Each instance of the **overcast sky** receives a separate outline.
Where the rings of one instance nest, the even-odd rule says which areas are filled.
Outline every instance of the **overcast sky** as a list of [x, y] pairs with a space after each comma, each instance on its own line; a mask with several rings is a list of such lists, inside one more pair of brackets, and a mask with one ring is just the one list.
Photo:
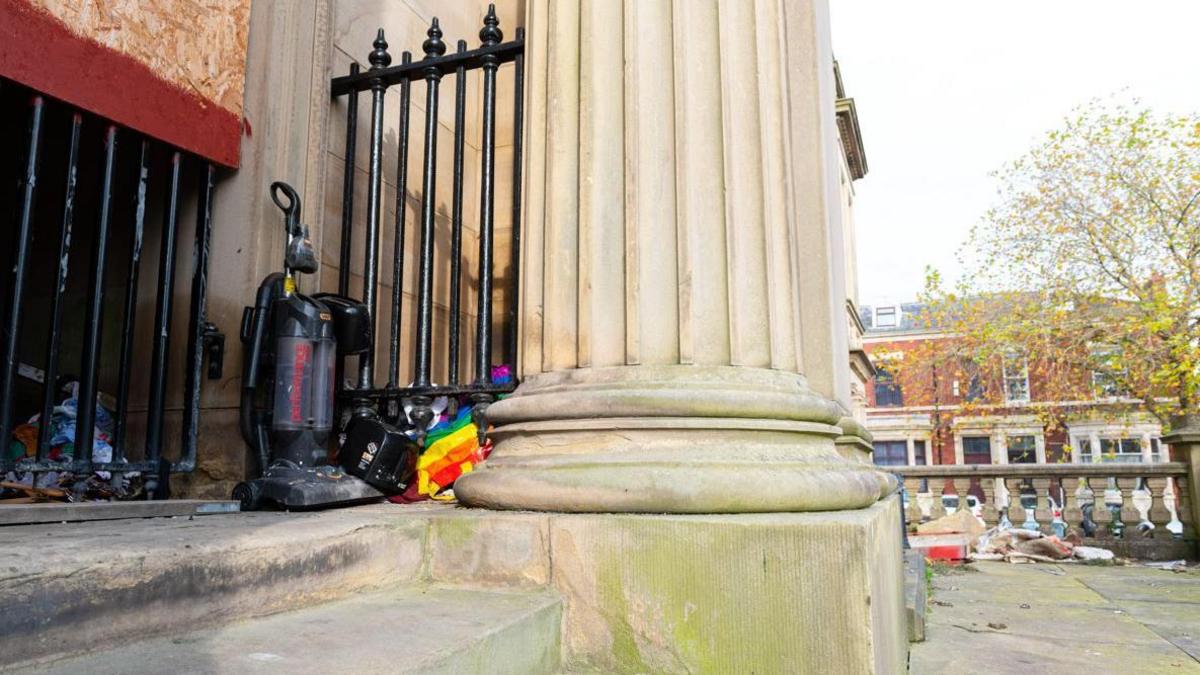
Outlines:
[[950, 281], [955, 281], [954, 254], [969, 230], [995, 198], [995, 182], [988, 174], [1018, 156], [1078, 105], [1096, 97], [1135, 96], [1156, 109], [1183, 112], [1200, 111], [1200, 0], [830, 0], [834, 49], [848, 95], [856, 100], [869, 168], [869, 175], [855, 183], [861, 304], [868, 305], [912, 300], [922, 288], [926, 264], [936, 265]]

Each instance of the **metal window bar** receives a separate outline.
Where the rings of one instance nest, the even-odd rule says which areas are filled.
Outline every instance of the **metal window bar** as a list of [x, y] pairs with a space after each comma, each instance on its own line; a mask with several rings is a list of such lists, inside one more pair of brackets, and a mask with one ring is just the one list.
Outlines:
[[[42, 473], [67, 471], [77, 474], [143, 472], [146, 491], [156, 497], [167, 494], [161, 478], [172, 472], [191, 472], [196, 466], [201, 369], [205, 355], [210, 355], [208, 377], [220, 377], [222, 335], [206, 319], [206, 297], [216, 166], [0, 78], [0, 113], [27, 119], [22, 139], [11, 139], [16, 152], [0, 161], [20, 161], [15, 191], [0, 194], [0, 205], [12, 201], [15, 209], [0, 211], [0, 248], [11, 247], [10, 266], [0, 278], [0, 307], [4, 308], [0, 341], [0, 475], [32, 473], [34, 487]], [[163, 436], [174, 291], [176, 244], [183, 201], [194, 194], [197, 204], [182, 427], [178, 461], [163, 456]], [[133, 354], [139, 276], [148, 207], [156, 189], [162, 191], [163, 221], [146, 414], [145, 447], [141, 459], [129, 459], [130, 388], [137, 371]], [[41, 392], [34, 403], [17, 410], [17, 378], [29, 378], [27, 364], [31, 341], [43, 339], [24, 329], [36, 291], [49, 295], [45, 355], [41, 367]], [[73, 456], [51, 459], [50, 419], [63, 394], [57, 389], [63, 374], [74, 371], [73, 358], [78, 358], [78, 405]], [[93, 461], [92, 452], [102, 361], [118, 361], [110, 461]], [[65, 308], [71, 279], [87, 281], [81, 342], [77, 356], [65, 341]], [[32, 457], [9, 456], [14, 429], [33, 412], [38, 414], [36, 450]], [[111, 262], [118, 235], [129, 235], [121, 303], [104, 302], [115, 270]], [[116, 358], [104, 350], [105, 325], [116, 318], [108, 307], [121, 307], [119, 344], [111, 346]], [[90, 265], [72, 265], [72, 242], [82, 234], [91, 234]], [[49, 237], [45, 261], [36, 257], [36, 243], [43, 236]], [[104, 145], [97, 159], [83, 150], [102, 136]], [[197, 173], [199, 186], [194, 192], [184, 187], [184, 176]], [[38, 287], [36, 269], [50, 269], [48, 283]]]
[[[376, 387], [375, 343], [360, 360], [356, 388], [339, 390], [339, 404], [356, 408], [377, 406], [389, 417], [397, 418], [402, 400], [412, 403], [411, 421], [421, 429], [432, 419], [433, 397], [469, 395], [480, 415], [497, 395], [511, 392], [516, 383], [495, 383], [492, 379], [492, 313], [494, 289], [494, 240], [497, 71], [512, 62], [514, 71], [514, 141], [511, 282], [504, 330], [503, 361], [515, 366], [517, 306], [519, 283], [521, 125], [523, 121], [523, 29], [516, 29], [516, 39], [505, 43], [494, 5], [489, 7], [479, 34], [480, 46], [469, 50], [466, 41], [457, 41], [456, 51], [448, 55], [439, 21], [434, 17], [422, 47], [423, 58], [414, 61], [409, 52], [403, 52], [400, 64], [393, 66], [383, 28], [379, 29], [368, 57], [369, 68], [362, 72], [355, 63], [348, 74], [331, 80], [332, 97], [347, 96], [347, 142], [341, 230], [339, 293], [347, 292], [354, 210], [354, 172], [358, 93], [372, 93], [362, 299], [371, 313], [372, 341], [376, 340], [377, 296], [385, 107], [387, 90], [396, 85], [400, 89], [397, 181], [387, 385]], [[467, 84], [471, 71], [480, 71], [483, 82], [480, 185], [478, 299], [474, 372], [467, 383], [460, 382], [462, 300], [464, 156]], [[425, 116], [416, 261], [417, 266], [414, 380], [409, 386], [400, 386], [401, 307], [403, 292], [410, 116], [413, 82], [425, 84]], [[435, 236], [439, 92], [443, 78], [450, 76], [455, 83], [452, 187], [450, 223], [448, 335], [445, 344], [433, 344]], [[447, 381], [443, 385], [432, 381], [434, 349], [446, 349]]]

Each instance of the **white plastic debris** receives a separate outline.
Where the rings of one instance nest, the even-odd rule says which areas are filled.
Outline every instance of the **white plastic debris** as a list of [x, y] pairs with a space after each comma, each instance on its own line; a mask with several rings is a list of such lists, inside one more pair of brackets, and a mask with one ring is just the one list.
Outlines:
[[1106, 561], [1110, 561], [1114, 559], [1114, 555], [1112, 551], [1103, 548], [1084, 546], [1075, 546], [1073, 550], [1076, 558], [1081, 560], [1090, 561], [1095, 560]]

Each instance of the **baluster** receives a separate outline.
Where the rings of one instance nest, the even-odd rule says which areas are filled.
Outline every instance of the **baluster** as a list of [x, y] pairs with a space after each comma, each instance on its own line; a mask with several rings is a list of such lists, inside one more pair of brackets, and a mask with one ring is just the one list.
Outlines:
[[1181, 539], [1183, 535], [1183, 524], [1179, 518], [1178, 511], [1179, 500], [1176, 479], [1173, 477], [1167, 477], [1163, 493], [1163, 503], [1165, 508], [1169, 514], [1170, 519], [1165, 528], [1175, 539]]
[[921, 479], [919, 488], [915, 499], [918, 512], [919, 512], [919, 522], [923, 523], [931, 520], [934, 501], [928, 478]]
[[983, 517], [984, 494], [979, 478], [970, 478], [966, 499], [966, 506], [971, 512], [982, 524], [986, 526], [986, 522]]
[[981, 503], [981, 511], [984, 524], [994, 524], [998, 522], [999, 516], [995, 499], [994, 484], [994, 479], [981, 479], [979, 482], [978, 493]]
[[995, 478], [995, 499], [996, 507], [999, 513], [997, 525], [999, 529], [1003, 530], [1012, 528], [1012, 523], [1009, 518], [1010, 502], [1010, 493], [1007, 487], [1005, 478]]
[[1034, 531], [1040, 531], [1040, 526], [1036, 519], [1036, 510], [1038, 505], [1037, 492], [1032, 483], [1031, 479], [1025, 479], [1022, 484], [1019, 490], [1019, 497], [1020, 503], [1026, 514], [1025, 519], [1021, 527], [1024, 529]]
[[1078, 480], [1074, 478], [1065, 477], [1059, 479], [1063, 492], [1062, 496], [1064, 501], [1062, 518], [1067, 524], [1068, 532], [1077, 527], [1081, 517], [1079, 506], [1076, 496], [1076, 491], [1078, 487]]
[[960, 505], [960, 499], [953, 479], [948, 479], [943, 489], [941, 497], [941, 503], [946, 515], [952, 515], [957, 511]]
[[1151, 508], [1153, 504], [1153, 498], [1146, 478], [1142, 477], [1136, 479], [1135, 487], [1131, 494], [1131, 501], [1139, 516], [1139, 522], [1136, 529], [1143, 536], [1147, 537], [1151, 536], [1155, 526], [1149, 517]]
[[1085, 477], [1080, 477], [1075, 494], [1077, 504], [1081, 512], [1081, 518], [1080, 525], [1085, 537], [1094, 537], [1097, 530], [1097, 524], [1093, 519], [1093, 513], [1095, 502], [1095, 494], [1089, 483], [1089, 479]]
[[1149, 518], [1150, 522], [1158, 524], [1166, 523], [1169, 518], [1169, 515], [1163, 503], [1164, 491], [1166, 479], [1162, 477], [1150, 477], [1146, 479], [1146, 487], [1150, 493], [1152, 502], [1149, 513]]
[[1030, 478], [1028, 480], [1033, 487], [1034, 491], [1037, 496], [1037, 504], [1035, 512], [1035, 518], [1039, 523], [1044, 522], [1050, 523], [1053, 519], [1052, 509], [1048, 499], [1044, 498], [1049, 495], [1052, 484], [1052, 479], [1048, 478]]
[[1049, 488], [1047, 493], [1051, 518], [1051, 529], [1054, 534], [1059, 537], [1065, 537], [1067, 527], [1063, 515], [1065, 500], [1065, 492], [1060, 481], [1055, 479], [1051, 481]]
[[1124, 501], [1118, 478], [1114, 477], [1110, 477], [1104, 493], [1104, 500], [1106, 508], [1110, 511], [1111, 519], [1109, 525], [1109, 532], [1116, 538], [1122, 538], [1123, 536], [1125, 525], [1121, 518], [1121, 509]]

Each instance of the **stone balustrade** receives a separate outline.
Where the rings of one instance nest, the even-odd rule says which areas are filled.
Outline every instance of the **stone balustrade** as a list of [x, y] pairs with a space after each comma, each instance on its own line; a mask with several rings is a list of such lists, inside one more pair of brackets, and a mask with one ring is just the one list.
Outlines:
[[[1062, 536], [1074, 529], [1092, 544], [1118, 549], [1121, 554], [1156, 558], [1195, 553], [1197, 534], [1193, 515], [1187, 463], [1179, 462], [1149, 464], [1091, 464], [951, 465], [886, 467], [905, 482], [905, 513], [909, 523], [927, 522], [963, 508], [970, 509], [989, 526], [1005, 524]], [[1135, 545], [1115, 545], [1134, 540], [1142, 540]]]

